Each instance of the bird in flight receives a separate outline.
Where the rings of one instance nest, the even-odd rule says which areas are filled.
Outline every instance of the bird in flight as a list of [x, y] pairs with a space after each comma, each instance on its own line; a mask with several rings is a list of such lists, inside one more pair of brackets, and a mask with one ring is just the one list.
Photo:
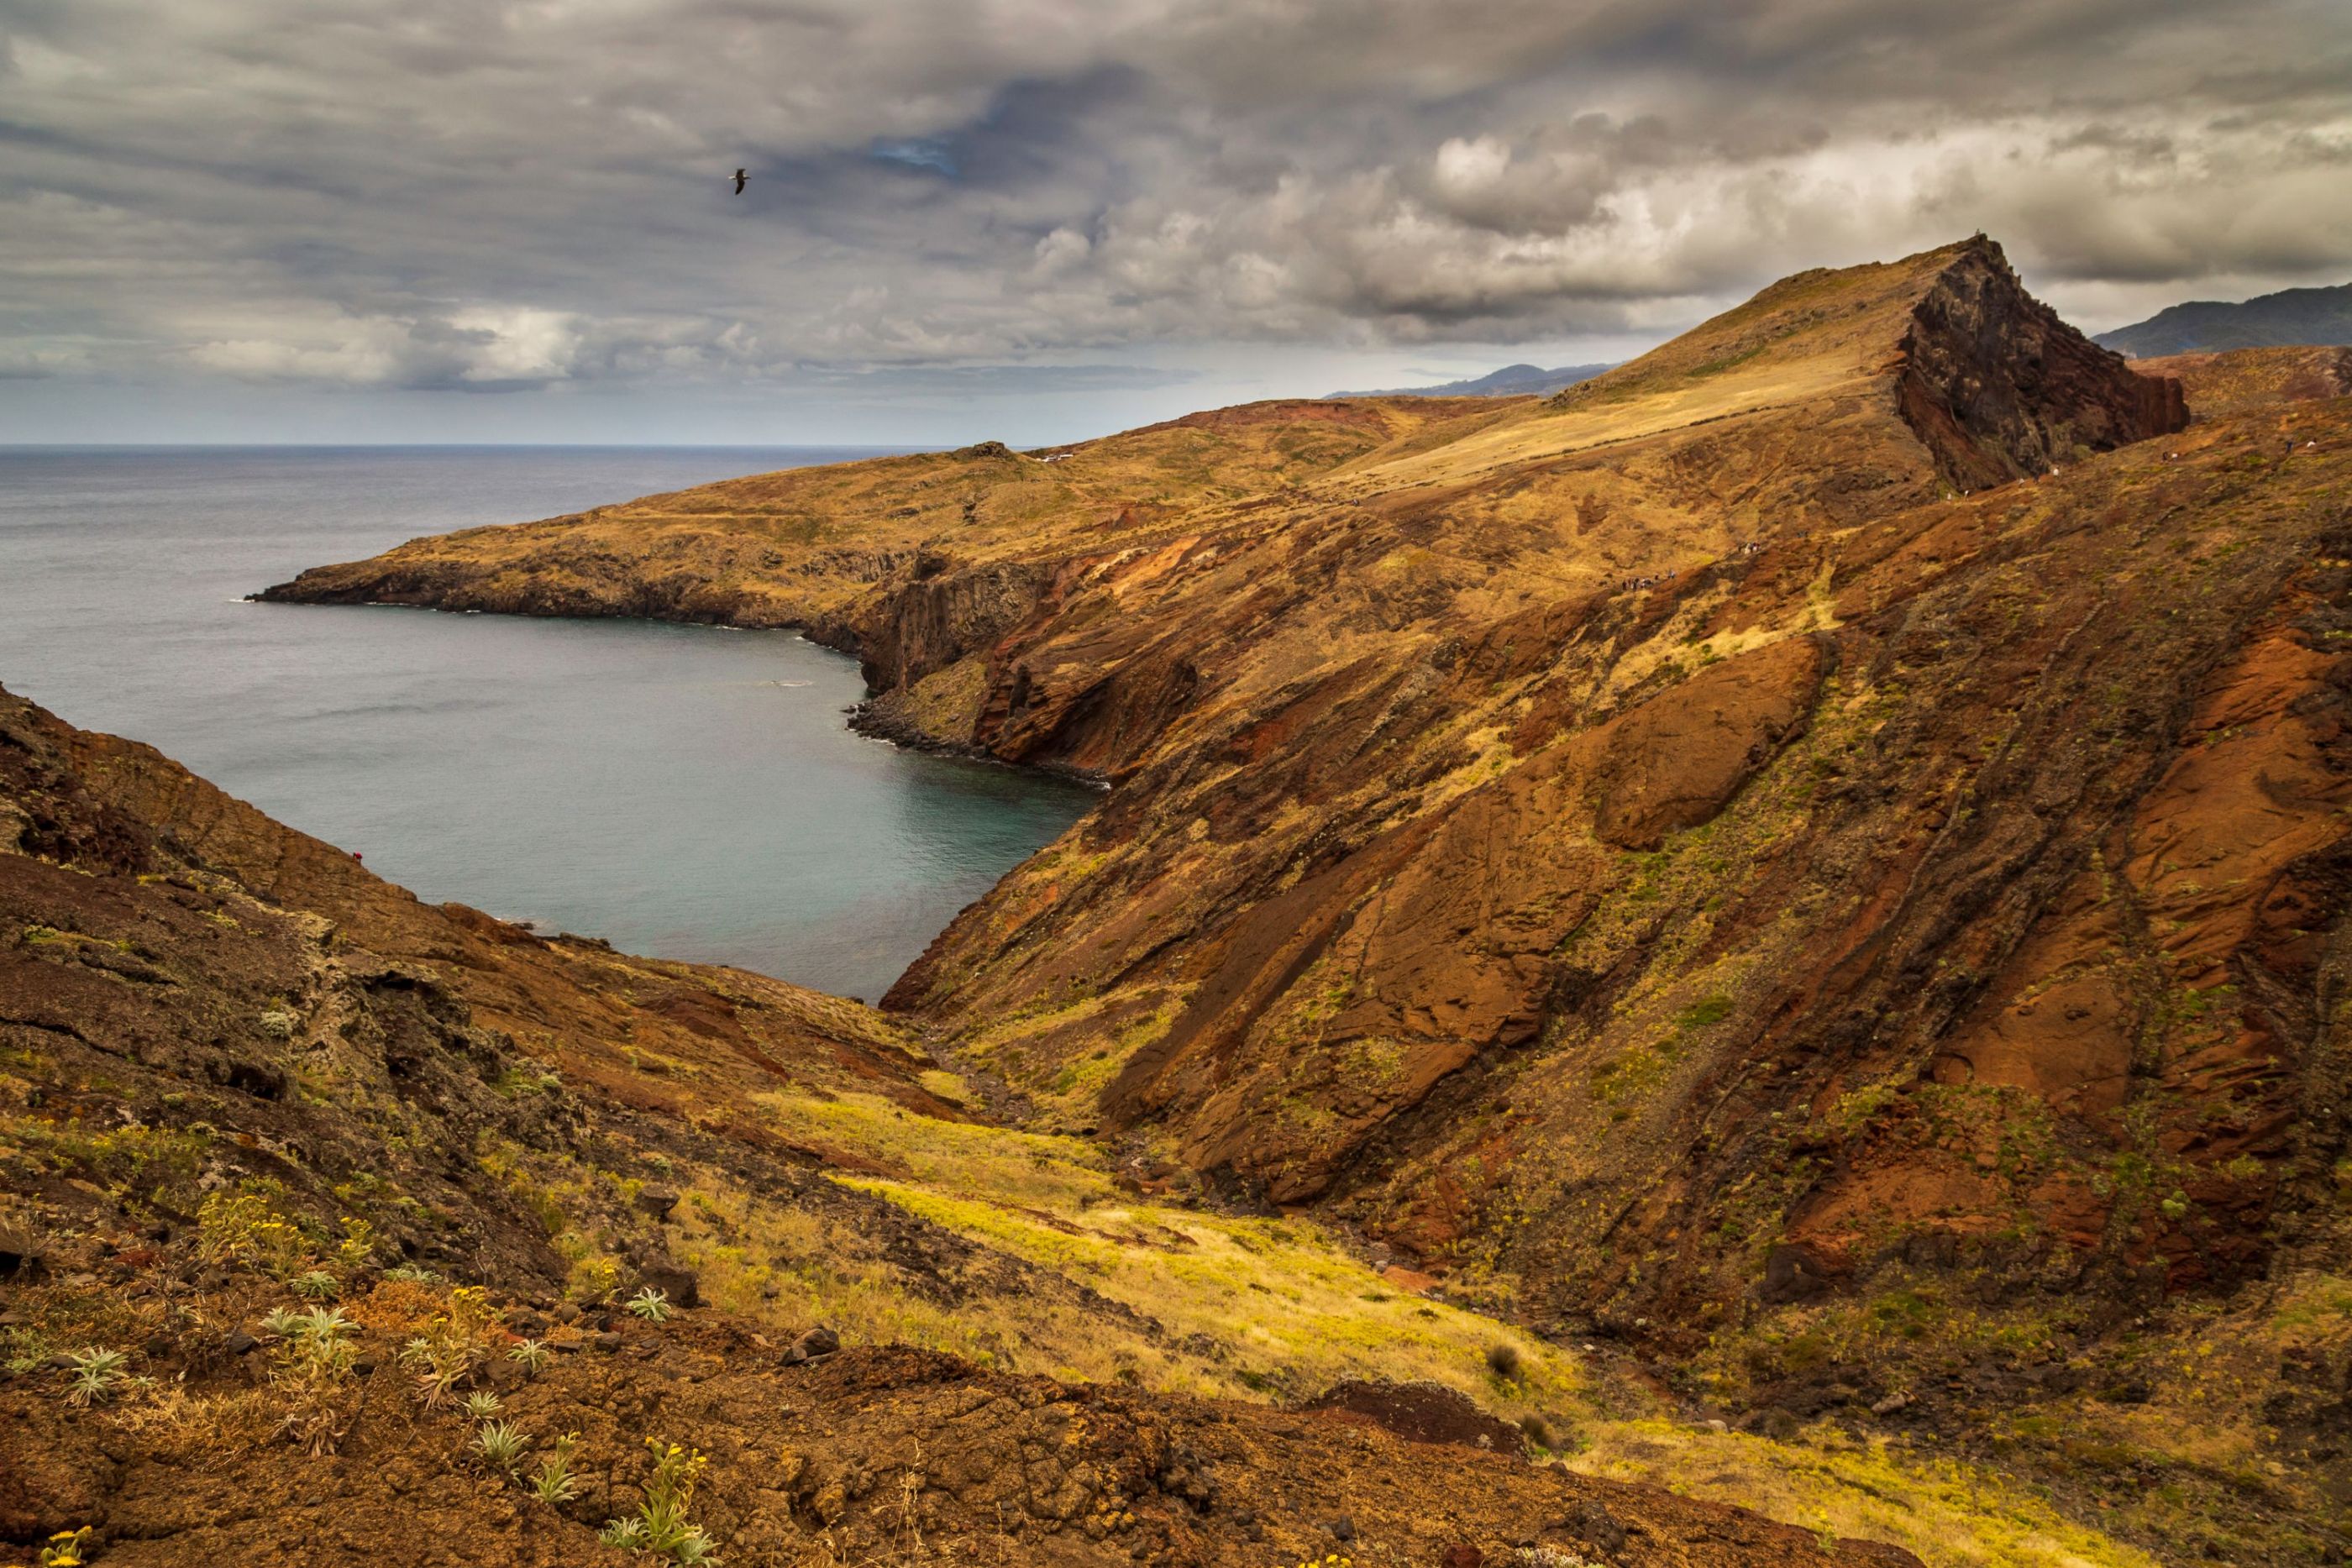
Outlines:
[[740, 167], [734, 173], [734, 193], [740, 195], [746, 187], [747, 180], [747, 172]]

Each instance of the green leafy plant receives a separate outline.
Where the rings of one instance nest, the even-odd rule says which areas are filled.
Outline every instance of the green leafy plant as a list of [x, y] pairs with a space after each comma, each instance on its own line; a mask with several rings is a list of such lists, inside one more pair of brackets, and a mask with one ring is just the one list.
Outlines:
[[77, 1406], [86, 1407], [110, 1400], [125, 1379], [128, 1356], [126, 1353], [93, 1347], [69, 1356], [68, 1402]]
[[494, 1392], [479, 1391], [467, 1396], [465, 1406], [468, 1417], [478, 1421], [487, 1420], [499, 1415], [502, 1407], [500, 1399]]
[[638, 1318], [650, 1322], [660, 1322], [672, 1316], [674, 1311], [667, 1299], [666, 1292], [650, 1287], [643, 1289], [626, 1303], [628, 1310]]
[[402, 1264], [383, 1270], [382, 1277], [384, 1281], [430, 1284], [438, 1282], [441, 1277], [431, 1270], [415, 1264]]
[[480, 1426], [474, 1437], [473, 1447], [495, 1468], [510, 1473], [518, 1468], [530, 1445], [530, 1438], [513, 1424], [503, 1421], [488, 1421]]
[[520, 1365], [528, 1375], [536, 1376], [547, 1364], [551, 1358], [551, 1354], [548, 1346], [539, 1339], [526, 1338], [517, 1342], [508, 1352], [509, 1359]]
[[53, 1354], [52, 1346], [45, 1335], [29, 1327], [13, 1327], [0, 1331], [0, 1348], [5, 1348], [5, 1358], [0, 1358], [0, 1364], [11, 1375], [21, 1375], [34, 1372]]
[[717, 1563], [715, 1545], [702, 1528], [688, 1520], [695, 1488], [708, 1463], [707, 1457], [698, 1450], [648, 1437], [647, 1446], [655, 1457], [655, 1470], [646, 1483], [644, 1499], [634, 1520], [612, 1520], [599, 1538], [607, 1544], [653, 1552], [688, 1565]]
[[607, 1547], [632, 1552], [645, 1549], [646, 1527], [642, 1518], [613, 1519], [599, 1533], [599, 1542]]
[[297, 1276], [289, 1282], [290, 1289], [306, 1300], [318, 1301], [331, 1300], [341, 1294], [341, 1282], [331, 1274], [322, 1270], [312, 1270]]
[[338, 1405], [338, 1388], [350, 1375], [356, 1354], [351, 1340], [358, 1326], [338, 1309], [320, 1306], [302, 1312], [275, 1312], [264, 1324], [279, 1337], [272, 1381], [288, 1393], [288, 1405], [277, 1431], [316, 1456], [334, 1452], [350, 1422]]
[[554, 1507], [578, 1495], [578, 1481], [571, 1472], [570, 1462], [579, 1442], [576, 1433], [567, 1433], [555, 1439], [549, 1453], [542, 1457], [538, 1475], [531, 1481], [531, 1489], [542, 1502]]

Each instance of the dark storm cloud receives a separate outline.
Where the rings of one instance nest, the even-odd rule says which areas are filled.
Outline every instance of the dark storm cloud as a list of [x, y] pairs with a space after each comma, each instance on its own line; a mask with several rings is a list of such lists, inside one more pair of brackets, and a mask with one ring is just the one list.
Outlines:
[[2337, 0], [1993, 0], [1965, 7], [1895, 0], [178, 0], [0, 1], [0, 376], [186, 377], [496, 392], [573, 383], [841, 385], [873, 372], [952, 367], [955, 385], [1076, 389], [1181, 344], [1502, 342], [1665, 327], [1794, 267], [1887, 256], [1988, 228], [2037, 280], [2105, 298], [2352, 274], [2352, 14]]

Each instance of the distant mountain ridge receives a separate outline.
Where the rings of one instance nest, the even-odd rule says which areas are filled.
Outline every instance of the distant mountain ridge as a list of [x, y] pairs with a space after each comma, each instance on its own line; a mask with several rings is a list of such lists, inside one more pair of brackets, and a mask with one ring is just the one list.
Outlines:
[[2352, 344], [2352, 283], [2332, 287], [2295, 288], [2262, 296], [2239, 303], [2192, 301], [2169, 307], [2147, 320], [2095, 336], [2094, 341], [2136, 359], [2180, 353], [2284, 346]]
[[1614, 367], [1609, 364], [1591, 364], [1546, 369], [1528, 363], [1517, 363], [1479, 377], [1435, 385], [1334, 392], [1331, 397], [1420, 396], [1433, 397], [1475, 396], [1547, 395], [1595, 377]]

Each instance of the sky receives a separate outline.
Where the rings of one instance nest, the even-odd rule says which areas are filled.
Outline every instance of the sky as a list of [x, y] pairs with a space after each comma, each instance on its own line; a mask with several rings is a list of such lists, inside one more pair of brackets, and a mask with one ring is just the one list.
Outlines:
[[2352, 5], [2339, 0], [0, 0], [0, 442], [1047, 443], [1229, 402], [1629, 357], [1794, 270], [1898, 256], [1983, 229], [2003, 243], [2030, 287], [2089, 331], [2138, 320], [2168, 303], [2352, 279]]

